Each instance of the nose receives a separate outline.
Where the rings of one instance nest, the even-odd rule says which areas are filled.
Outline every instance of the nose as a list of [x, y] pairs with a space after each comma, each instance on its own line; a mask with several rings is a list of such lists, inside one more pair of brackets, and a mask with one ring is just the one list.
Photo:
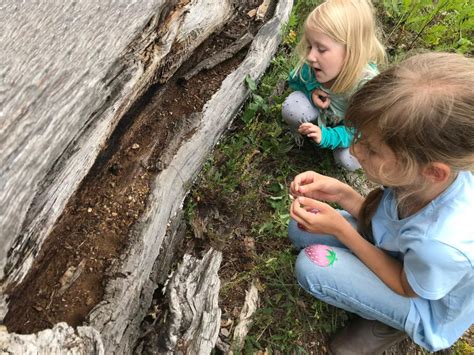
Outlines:
[[311, 48], [308, 53], [307, 58], [308, 61], [312, 63], [318, 62], [317, 61], [317, 50], [313, 48]]

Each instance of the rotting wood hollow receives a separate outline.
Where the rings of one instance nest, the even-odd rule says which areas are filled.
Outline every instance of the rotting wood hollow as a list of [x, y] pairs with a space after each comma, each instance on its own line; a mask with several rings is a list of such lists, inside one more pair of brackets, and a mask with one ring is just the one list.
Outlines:
[[[204, 104], [218, 88], [223, 80], [244, 57], [243, 51], [219, 66], [195, 75], [190, 82], [177, 84], [175, 79], [171, 79], [165, 86], [155, 86], [135, 105], [119, 124], [116, 131], [99, 157], [55, 227], [28, 277], [11, 295], [10, 308], [5, 320], [10, 331], [21, 333], [32, 333], [52, 326], [62, 320], [74, 326], [81, 325], [85, 317], [96, 304], [101, 301], [104, 293], [103, 286], [107, 278], [115, 276], [107, 274], [107, 270], [124, 249], [130, 229], [146, 208], [146, 202], [153, 177], [166, 167], [167, 161], [161, 155], [171, 156], [193, 130], [198, 121], [192, 122], [195, 112], [200, 112]], [[205, 63], [215, 54], [232, 45], [232, 39], [223, 35], [208, 39], [174, 77], [178, 77], [199, 62]], [[62, 282], [72, 268], [82, 270], [65, 290]], [[231, 23], [224, 28], [224, 32], [246, 29]], [[252, 26], [254, 34], [260, 23], [255, 22]], [[243, 38], [252, 38], [253, 34], [249, 34]], [[242, 17], [235, 19], [242, 21]]]

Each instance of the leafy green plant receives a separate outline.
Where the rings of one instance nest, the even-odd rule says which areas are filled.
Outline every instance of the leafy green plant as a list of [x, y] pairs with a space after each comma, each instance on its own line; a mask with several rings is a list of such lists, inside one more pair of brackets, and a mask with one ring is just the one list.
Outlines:
[[438, 1], [426, 0], [384, 0], [382, 11], [391, 23], [391, 29], [388, 35], [387, 40], [394, 48], [405, 51], [421, 46], [430, 49], [440, 51], [454, 51], [465, 54], [473, 54], [473, 45], [472, 41], [474, 25], [474, 2], [467, 0], [442, 0]]
[[251, 93], [251, 98], [250, 102], [247, 106], [241, 117], [241, 119], [245, 124], [249, 124], [256, 115], [259, 110], [265, 112], [269, 112], [269, 107], [265, 100], [261, 96], [256, 93], [257, 85], [255, 81], [251, 76], [247, 74], [245, 78], [245, 81]]
[[[294, 280], [294, 272], [295, 254], [290, 247], [267, 254], [260, 265], [259, 276], [264, 289], [264, 295], [261, 299], [261, 305], [257, 312], [251, 334], [246, 340], [246, 347], [247, 353], [255, 353], [255, 350], [269, 349], [286, 353], [307, 353], [307, 340], [318, 334], [323, 338], [323, 333], [332, 332], [343, 322], [347, 320], [346, 313], [313, 298], [304, 292]], [[315, 350], [317, 350], [319, 345], [314, 342]]]

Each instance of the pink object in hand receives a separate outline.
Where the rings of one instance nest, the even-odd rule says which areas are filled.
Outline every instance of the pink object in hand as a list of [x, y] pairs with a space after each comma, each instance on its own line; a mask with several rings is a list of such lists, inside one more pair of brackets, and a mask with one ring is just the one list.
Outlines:
[[[311, 209], [307, 211], [314, 214], [316, 214], [320, 212], [318, 209], [314, 208]], [[308, 231], [307, 230], [301, 223], [297, 223], [298, 228], [299, 228], [304, 231]]]

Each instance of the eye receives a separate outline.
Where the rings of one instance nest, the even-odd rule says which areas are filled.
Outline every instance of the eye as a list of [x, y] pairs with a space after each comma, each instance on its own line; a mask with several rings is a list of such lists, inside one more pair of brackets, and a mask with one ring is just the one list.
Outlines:
[[321, 53], [323, 53], [327, 51], [327, 49], [323, 47], [318, 47], [318, 51]]

